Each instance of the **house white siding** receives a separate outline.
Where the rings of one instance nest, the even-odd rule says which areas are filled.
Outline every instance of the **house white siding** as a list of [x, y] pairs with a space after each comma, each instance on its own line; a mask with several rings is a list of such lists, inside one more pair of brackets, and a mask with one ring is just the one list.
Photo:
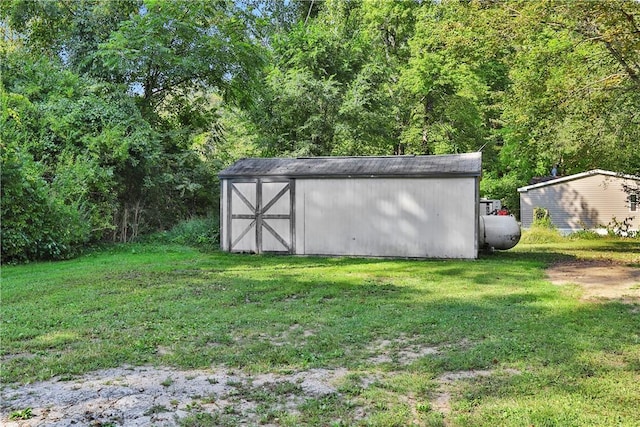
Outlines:
[[533, 221], [533, 214], [534, 208], [539, 207], [548, 209], [552, 222], [559, 230], [567, 232], [597, 228], [608, 225], [614, 217], [619, 221], [633, 216], [632, 226], [636, 231], [640, 226], [640, 210], [630, 211], [629, 196], [624, 190], [624, 185], [637, 185], [639, 181], [631, 177], [623, 177], [611, 172], [596, 170], [526, 187], [520, 188], [520, 209], [522, 225], [525, 229], [530, 227]]

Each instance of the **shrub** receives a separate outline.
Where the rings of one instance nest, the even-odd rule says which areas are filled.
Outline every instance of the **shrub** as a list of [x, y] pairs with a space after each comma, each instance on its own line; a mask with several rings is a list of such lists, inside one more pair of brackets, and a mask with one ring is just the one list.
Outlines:
[[0, 230], [1, 254], [1, 262], [24, 262], [34, 260], [62, 259], [74, 255], [88, 239], [91, 229], [84, 218], [80, 206], [76, 203], [67, 203], [51, 189], [45, 180], [41, 178], [38, 165], [26, 156], [22, 156], [16, 148], [4, 146], [2, 150], [1, 197], [1, 214], [2, 226]]
[[544, 228], [549, 229], [556, 229], [552, 222], [548, 209], [539, 207], [535, 207], [533, 213], [533, 220], [532, 227]]
[[503, 175], [489, 171], [483, 178], [480, 183], [482, 194], [486, 197], [492, 199], [500, 199], [504, 207], [515, 214], [518, 220], [520, 215], [519, 207], [520, 203], [517, 188], [522, 186], [523, 182], [517, 177], [515, 173], [508, 173]]
[[219, 241], [219, 221], [217, 217], [211, 216], [203, 218], [194, 218], [182, 221], [175, 226], [170, 230], [151, 235], [148, 240], [155, 243], [172, 243], [206, 249], [214, 249], [218, 247]]
[[568, 237], [573, 240], [593, 240], [602, 239], [604, 236], [592, 230], [583, 229], [575, 232], [571, 233]]
[[627, 237], [634, 238], [639, 233], [631, 229], [632, 225], [633, 217], [628, 217], [620, 221], [614, 216], [606, 227], [607, 231], [610, 236], [623, 237]]
[[520, 242], [527, 244], [555, 243], [559, 243], [564, 241], [564, 237], [554, 228], [542, 227], [532, 227], [528, 230], [524, 230], [521, 237]]
[[552, 223], [549, 212], [546, 208], [536, 207], [535, 206], [533, 214], [533, 222], [531, 228], [522, 232], [521, 242], [533, 244], [540, 243], [553, 243], [562, 242], [564, 239]]

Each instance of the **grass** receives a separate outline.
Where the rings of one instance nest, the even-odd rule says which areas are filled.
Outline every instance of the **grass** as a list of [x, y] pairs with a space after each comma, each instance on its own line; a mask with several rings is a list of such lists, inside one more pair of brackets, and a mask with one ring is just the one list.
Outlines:
[[31, 418], [33, 414], [32, 413], [32, 409], [30, 408], [26, 408], [24, 409], [11, 412], [10, 416], [9, 417], [10, 420], [26, 420]]
[[[515, 251], [522, 254], [531, 254], [535, 256], [542, 254], [551, 256], [552, 260], [567, 259], [572, 259], [609, 260], [628, 265], [640, 267], [640, 239], [629, 239], [610, 237], [590, 237], [586, 239], [576, 238], [569, 236], [545, 242], [534, 242], [526, 244], [520, 244], [516, 246]], [[527, 235], [526, 230], [522, 236]]]
[[[441, 388], [437, 380], [446, 373], [475, 370], [493, 370], [498, 373], [449, 384], [450, 413], [446, 414], [448, 425], [495, 426], [538, 426], [637, 425], [640, 415], [640, 317], [637, 304], [583, 302], [576, 298], [575, 290], [554, 286], [544, 279], [544, 267], [558, 259], [605, 258], [640, 266], [639, 240], [564, 240], [560, 242], [519, 245], [516, 250], [484, 256], [474, 261], [431, 260], [427, 261], [267, 256], [207, 253], [176, 245], [124, 245], [69, 261], [2, 267], [2, 367], [0, 375], [3, 384], [25, 383], [57, 377], [67, 378], [100, 369], [125, 365], [165, 365], [183, 368], [206, 368], [217, 364], [256, 373], [344, 367], [350, 370], [337, 394], [306, 401], [297, 413], [273, 414], [265, 406], [265, 422], [278, 419], [282, 425], [444, 425], [444, 416], [431, 405]], [[195, 414], [180, 425], [234, 424], [237, 414]], [[406, 346], [435, 347], [439, 351], [402, 364], [399, 355]], [[377, 350], [372, 343], [390, 341], [391, 361], [377, 364], [370, 362]], [[365, 388], [358, 377], [378, 378]], [[366, 418], [355, 417], [357, 407]]]

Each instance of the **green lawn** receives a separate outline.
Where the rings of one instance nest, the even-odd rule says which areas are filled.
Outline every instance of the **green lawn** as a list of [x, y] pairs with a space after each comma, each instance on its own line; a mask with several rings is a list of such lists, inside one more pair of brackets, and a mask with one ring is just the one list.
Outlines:
[[[432, 261], [289, 257], [205, 253], [179, 246], [126, 245], [63, 262], [2, 266], [1, 377], [3, 384], [69, 377], [91, 371], [128, 364], [204, 368], [219, 364], [253, 373], [294, 371], [312, 368], [347, 368], [349, 373], [336, 396], [305, 405], [295, 419], [298, 424], [332, 425], [339, 418], [346, 425], [444, 425], [443, 415], [433, 404], [442, 377], [454, 372], [491, 371], [491, 375], [482, 375], [449, 384], [450, 407], [445, 419], [449, 425], [516, 426], [632, 426], [640, 424], [640, 305], [615, 302], [583, 302], [576, 287], [557, 287], [544, 279], [544, 267], [558, 259], [576, 257], [608, 258], [640, 266], [640, 241], [600, 240], [517, 246], [516, 250], [484, 256], [475, 261]], [[404, 355], [409, 348], [435, 349], [432, 353], [408, 360]], [[375, 361], [381, 342], [388, 342], [388, 361]], [[378, 378], [364, 387], [359, 378]], [[368, 414], [364, 419], [354, 416], [359, 408]]]

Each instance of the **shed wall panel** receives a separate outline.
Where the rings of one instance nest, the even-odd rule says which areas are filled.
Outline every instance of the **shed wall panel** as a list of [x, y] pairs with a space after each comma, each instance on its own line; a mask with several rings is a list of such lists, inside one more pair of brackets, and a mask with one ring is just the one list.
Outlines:
[[[276, 235], [273, 234], [269, 229], [262, 229], [262, 252], [287, 252], [289, 243], [291, 239], [290, 234], [290, 221], [287, 219], [270, 219], [267, 224], [275, 231]], [[281, 240], [280, 239], [284, 240], [284, 244]]]
[[[288, 193], [280, 195], [276, 200], [275, 198], [290, 184], [287, 182], [264, 182], [262, 185], [262, 190], [263, 212], [271, 214], [290, 214], [290, 201]], [[268, 210], [264, 209], [270, 204]]]
[[228, 180], [221, 180], [220, 187], [220, 246], [223, 251], [229, 251], [228, 242], [228, 236], [227, 232], [229, 228], [227, 221], [227, 196]]
[[520, 194], [521, 204], [521, 221], [524, 228], [531, 227], [533, 220], [533, 211], [535, 207], [543, 207], [548, 209], [553, 223], [559, 230], [576, 231], [585, 228], [589, 229], [608, 225], [614, 216], [620, 221], [630, 216], [634, 217], [633, 228], [637, 230], [640, 226], [640, 213], [629, 212], [628, 194], [623, 191], [623, 183], [631, 184], [630, 180], [622, 178], [597, 174], [529, 190]]
[[234, 219], [231, 229], [231, 234], [232, 250], [240, 252], [249, 252], [253, 253], [257, 252], [256, 237], [256, 228], [255, 221], [250, 219]]
[[256, 184], [253, 182], [235, 182], [231, 184], [233, 189], [231, 193], [231, 204], [233, 207], [233, 214], [244, 214], [246, 215], [253, 214], [256, 206]]
[[475, 258], [477, 254], [477, 180], [473, 178], [456, 178], [374, 179], [359, 178], [349, 179], [297, 180], [296, 214], [297, 252], [303, 254], [446, 258]]

